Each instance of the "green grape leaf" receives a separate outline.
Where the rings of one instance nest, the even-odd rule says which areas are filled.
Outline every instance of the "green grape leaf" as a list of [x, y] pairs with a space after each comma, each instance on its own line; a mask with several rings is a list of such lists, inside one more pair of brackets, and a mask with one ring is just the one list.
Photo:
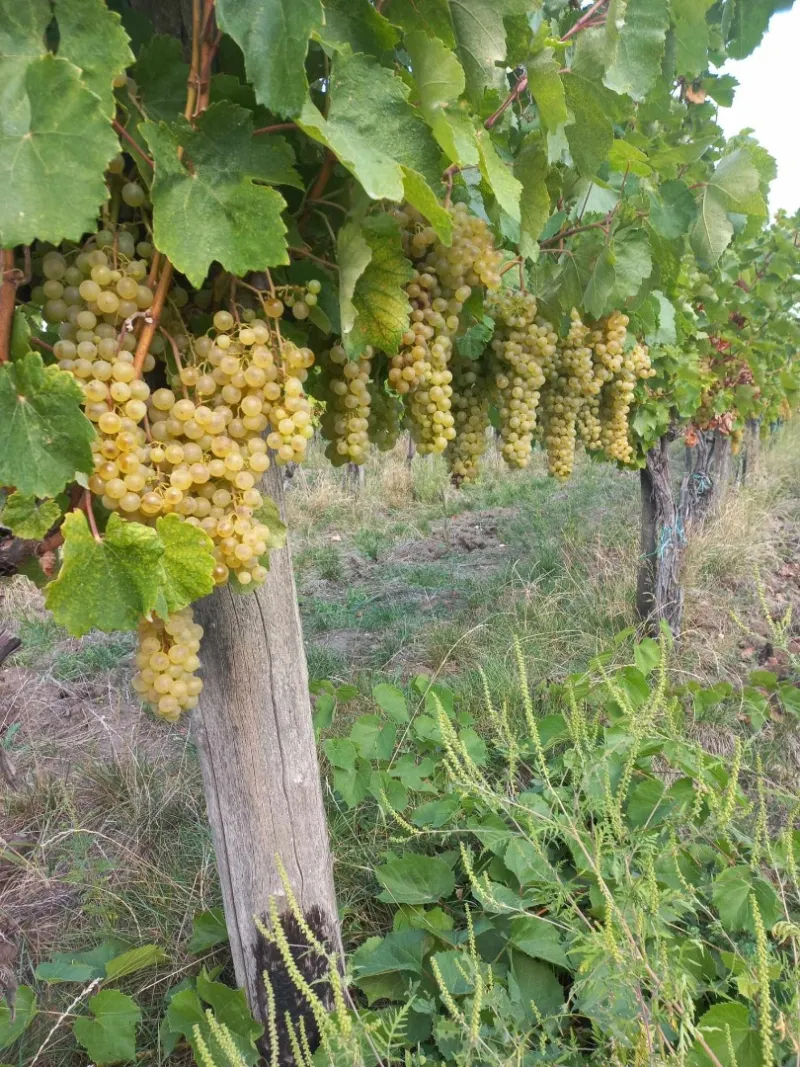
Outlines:
[[91, 444], [96, 432], [82, 411], [83, 391], [70, 374], [54, 366], [45, 367], [40, 355], [30, 351], [23, 359], [0, 366], [0, 425], [4, 426], [0, 440], [0, 484], [15, 487], [19, 492], [41, 498], [57, 495], [78, 471], [88, 474], [93, 468]]
[[[711, 1067], [715, 1063], [736, 1063], [738, 1067], [762, 1067], [763, 1063], [760, 1035], [758, 1029], [751, 1024], [749, 1007], [744, 1003], [717, 1003], [701, 1016], [696, 1025], [703, 1038], [703, 1044], [699, 1039], [695, 1041], [688, 1060], [690, 1067]], [[707, 1048], [713, 1054], [713, 1059], [708, 1055]], [[730, 1059], [732, 1053], [736, 1061]]]
[[101, 99], [105, 115], [112, 119], [115, 109], [112, 82], [135, 60], [119, 14], [109, 9], [103, 0], [57, 0], [55, 7], [59, 34], [58, 55], [80, 67], [84, 84]]
[[546, 182], [549, 166], [540, 140], [535, 134], [524, 142], [515, 162], [514, 171], [516, 178], [521, 182], [520, 219], [521, 223], [520, 252], [527, 257], [535, 258], [538, 251], [537, 241], [550, 215], [550, 197]]
[[303, 180], [295, 168], [296, 157], [293, 149], [285, 138], [273, 135], [254, 138], [251, 145], [250, 162], [251, 171], [250, 176], [256, 180], [269, 184], [286, 185], [301, 189], [305, 188]]
[[[195, 287], [200, 287], [214, 259], [236, 276], [288, 262], [286, 230], [281, 214], [286, 202], [275, 190], [258, 185], [260, 148], [253, 149], [250, 112], [225, 101], [211, 106], [197, 121], [194, 129], [183, 118], [170, 125], [148, 122], [141, 128], [155, 161], [155, 176], [152, 190], [154, 242]], [[182, 163], [176, 155], [180, 145], [186, 152]]]
[[447, 0], [427, 0], [424, 4], [417, 0], [392, 0], [391, 11], [392, 22], [398, 26], [407, 34], [422, 29], [428, 36], [439, 38], [449, 49], [455, 49], [456, 43]]
[[593, 318], [599, 318], [609, 309], [609, 303], [616, 284], [615, 258], [610, 248], [606, 246], [601, 250], [587, 284], [583, 298], [583, 305]]
[[486, 87], [503, 89], [506, 83], [502, 65], [506, 57], [507, 46], [506, 33], [503, 17], [526, 13], [530, 6], [527, 0], [446, 0], [457, 54], [465, 71], [467, 93], [476, 104], [481, 103]]
[[712, 898], [723, 927], [728, 932], [744, 931], [755, 932], [751, 901], [754, 896], [757, 901], [765, 928], [770, 929], [781, 915], [781, 906], [775, 891], [769, 883], [760, 877], [754, 876], [749, 867], [737, 866], [725, 870], [715, 878], [712, 889]]
[[180, 116], [185, 109], [189, 66], [184, 61], [180, 42], [177, 38], [165, 35], [156, 35], [140, 49], [133, 72], [133, 78], [137, 85], [146, 114], [151, 121], [171, 122]]
[[451, 244], [453, 227], [452, 218], [446, 209], [440, 204], [431, 188], [423, 177], [417, 172], [403, 166], [403, 179], [404, 198], [419, 211], [428, 220], [442, 242], [447, 246]]
[[720, 159], [701, 195], [697, 217], [690, 235], [692, 246], [701, 269], [708, 269], [714, 266], [730, 243], [734, 232], [734, 227], [728, 213], [763, 215], [765, 208], [764, 201], [760, 191], [760, 176], [745, 149], [739, 149]]
[[141, 1018], [141, 1012], [134, 999], [116, 990], [106, 989], [91, 998], [87, 1005], [94, 1018], [83, 1016], [74, 1020], [73, 1032], [77, 1041], [87, 1052], [90, 1059], [99, 1064], [113, 1063], [122, 1060], [133, 1060], [136, 1053], [136, 1030]]
[[400, 856], [392, 856], [381, 866], [374, 869], [375, 877], [384, 888], [383, 892], [378, 895], [378, 899], [395, 904], [407, 903], [412, 905], [438, 902], [452, 893], [455, 883], [453, 872], [450, 865], [442, 858], [425, 856], [408, 852]]
[[479, 359], [494, 334], [495, 322], [488, 316], [484, 316], [482, 321], [474, 323], [467, 328], [462, 335], [456, 338], [455, 345], [459, 354], [465, 358], [473, 360]]
[[176, 514], [170, 514], [157, 519], [156, 530], [165, 551], [160, 561], [161, 581], [155, 610], [160, 617], [164, 619], [211, 592], [215, 585], [212, 573], [215, 563], [212, 541], [204, 531], [186, 522]]
[[593, 177], [606, 159], [614, 141], [614, 129], [598, 100], [597, 87], [578, 75], [570, 74], [562, 77], [568, 107], [573, 116], [573, 121], [564, 127], [571, 155], [579, 174], [586, 177]]
[[7, 1003], [0, 1002], [0, 1049], [8, 1048], [23, 1034], [33, 1020], [37, 1013], [37, 1002], [35, 994], [29, 986], [23, 985], [18, 987], [16, 994], [15, 1015], [13, 1020]]
[[611, 0], [606, 22], [606, 34], [608, 45], [608, 66], [603, 83], [617, 93], [630, 96], [638, 102], [644, 99], [659, 77], [669, 23], [669, 0]]
[[59, 243], [64, 239], [78, 240], [94, 227], [98, 209], [108, 196], [103, 174], [108, 161], [117, 153], [119, 145], [98, 97], [81, 83], [80, 71], [67, 60], [49, 54], [27, 61], [0, 59], [0, 181], [0, 245], [8, 247], [33, 243], [34, 239]]
[[324, 43], [336, 48], [348, 46], [353, 53], [362, 53], [377, 56], [393, 49], [399, 38], [399, 30], [373, 7], [369, 0], [323, 0], [325, 24], [316, 31], [316, 36]]
[[653, 267], [653, 260], [651, 246], [646, 232], [641, 229], [630, 228], [616, 234], [613, 243], [615, 282], [613, 298], [616, 307], [638, 294], [644, 282], [650, 277]]
[[672, 180], [660, 185], [657, 194], [651, 194], [649, 220], [652, 227], [661, 237], [672, 241], [686, 233], [697, 215], [697, 207], [691, 191], [684, 181]]
[[440, 146], [451, 161], [462, 166], [472, 166], [478, 164], [478, 152], [473, 122], [457, 105], [457, 101], [464, 91], [465, 85], [464, 72], [456, 56], [437, 39], [428, 37], [422, 30], [408, 34], [403, 44], [411, 60], [411, 66], [422, 112]]
[[715, 0], [671, 0], [676, 50], [675, 60], [677, 73], [691, 80], [704, 72], [708, 64], [709, 29], [705, 16]]
[[611, 169], [621, 173], [628, 172], [644, 178], [652, 173], [652, 168], [649, 163], [646, 154], [627, 141], [619, 138], [614, 141], [608, 156], [608, 162]]
[[481, 174], [502, 210], [516, 221], [520, 221], [520, 201], [522, 193], [522, 184], [514, 175], [513, 171], [499, 156], [490, 137], [489, 131], [481, 130], [477, 132], [480, 161], [479, 165]]
[[397, 351], [403, 334], [408, 328], [411, 308], [404, 288], [415, 272], [404, 254], [398, 223], [389, 215], [383, 214], [365, 218], [360, 227], [361, 236], [370, 250], [369, 261], [356, 280], [352, 295], [352, 305], [356, 313], [351, 329], [342, 332], [342, 342], [351, 358], [359, 357], [369, 344], [391, 356]]
[[358, 312], [353, 302], [356, 284], [368, 266], [372, 257], [372, 250], [357, 223], [348, 221], [340, 228], [337, 239], [337, 260], [339, 267], [339, 290], [341, 329], [344, 337], [352, 332]]
[[49, 0], [28, 0], [24, 3], [20, 3], [15, 0], [0, 0], [0, 58], [12, 57], [19, 58], [27, 56], [32, 58], [41, 55], [45, 50], [44, 35], [53, 16]]
[[556, 60], [553, 48], [548, 47], [541, 51], [527, 63], [528, 87], [534, 99], [542, 124], [546, 130], [555, 131], [557, 127], [567, 122], [568, 118], [564, 87], [559, 73], [560, 65]]
[[140, 617], [149, 615], [156, 604], [162, 579], [161, 561], [164, 551], [156, 530], [121, 518], [115, 513], [111, 513], [102, 541], [95, 540], [83, 512], [73, 511], [66, 516], [62, 528], [64, 534], [63, 563], [58, 577], [46, 588], [46, 605], [56, 621], [77, 638], [95, 628], [105, 632], [135, 629]]
[[259, 508], [255, 510], [253, 518], [269, 528], [270, 533], [267, 538], [267, 549], [282, 549], [286, 544], [288, 528], [282, 520], [278, 506], [271, 497], [263, 496], [263, 501]]
[[409, 88], [401, 79], [369, 57], [361, 55], [339, 55], [334, 59], [330, 90], [330, 108], [326, 119], [308, 99], [297, 121], [308, 136], [330, 148], [344, 165], [359, 181], [370, 198], [400, 202], [404, 197], [404, 167], [419, 174], [432, 189], [439, 189], [441, 173], [439, 149], [427, 125], [420, 121], [415, 110], [408, 102]]
[[298, 116], [307, 99], [305, 63], [310, 35], [323, 24], [323, 11], [320, 0], [217, 0], [216, 9], [220, 28], [232, 37], [243, 51], [248, 79], [254, 87], [258, 101], [275, 113], [288, 117]]
[[751, 54], [760, 43], [767, 28], [771, 17], [775, 11], [787, 7], [786, 3], [779, 0], [749, 0], [745, 3], [739, 0], [735, 3], [730, 2], [726, 6], [729, 17], [725, 23], [727, 27], [727, 55], [733, 59], [742, 59]]
[[116, 956], [107, 962], [105, 968], [105, 981], [115, 980], [138, 972], [168, 961], [169, 957], [162, 948], [154, 944], [147, 944], [137, 946]]
[[228, 941], [228, 934], [223, 911], [221, 907], [216, 907], [195, 913], [193, 920], [192, 933], [188, 946], [188, 951], [193, 954], [198, 955], [206, 952], [217, 945]]
[[0, 515], [0, 525], [10, 529], [15, 536], [25, 539], [41, 540], [58, 520], [61, 514], [61, 509], [55, 500], [47, 499], [37, 503], [36, 498], [30, 495], [14, 492], [8, 498]]

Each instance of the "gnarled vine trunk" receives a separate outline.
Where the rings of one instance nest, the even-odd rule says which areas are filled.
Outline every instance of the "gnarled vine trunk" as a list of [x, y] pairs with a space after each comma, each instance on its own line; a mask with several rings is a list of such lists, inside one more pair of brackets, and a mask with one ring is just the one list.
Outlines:
[[642, 517], [641, 524], [641, 551], [637, 587], [637, 610], [651, 632], [657, 632], [662, 621], [667, 622], [676, 637], [680, 631], [683, 607], [683, 592], [681, 586], [681, 572], [685, 541], [680, 501], [676, 499], [672, 479], [668, 438], [662, 437], [658, 444], [647, 453], [646, 465], [640, 473]]
[[[306, 663], [289, 547], [272, 552], [269, 575], [260, 590], [239, 596], [225, 585], [197, 605], [197, 617], [205, 629], [202, 651], [204, 688], [192, 722], [199, 751], [237, 982], [246, 989], [251, 1008], [262, 1023], [267, 1019], [267, 1004], [262, 972], [267, 969], [275, 994], [279, 1030], [283, 1030], [284, 1012], [305, 1016], [307, 1033], [314, 1034], [313, 1020], [290, 980], [279, 954], [258, 932], [253, 917], [268, 921], [270, 899], [274, 898], [290, 943], [294, 946], [299, 967], [311, 982], [320, 977], [321, 960], [307, 951], [304, 936], [292, 918], [277, 862], [282, 863], [296, 901], [317, 938], [338, 952], [340, 939], [327, 829], [311, 713]], [[281, 472], [274, 466], [265, 477], [264, 490], [282, 505]], [[291, 1061], [282, 1035], [281, 1063]]]

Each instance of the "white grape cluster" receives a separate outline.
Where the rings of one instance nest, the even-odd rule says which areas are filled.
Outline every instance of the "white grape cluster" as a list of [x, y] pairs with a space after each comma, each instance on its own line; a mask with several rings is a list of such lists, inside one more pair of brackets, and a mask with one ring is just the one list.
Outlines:
[[385, 375], [375, 374], [370, 385], [370, 410], [368, 432], [369, 440], [380, 452], [388, 452], [395, 446], [401, 431], [404, 412], [401, 399], [393, 392], [388, 389]]
[[393, 358], [388, 379], [398, 392], [407, 396], [411, 427], [420, 453], [443, 452], [455, 436], [454, 417], [451, 411], [452, 374], [449, 369], [454, 337], [460, 326], [460, 314], [474, 287], [496, 288], [500, 282], [499, 268], [501, 256], [494, 246], [491, 234], [484, 221], [470, 214], [464, 204], [455, 204], [450, 210], [453, 226], [453, 244], [445, 246], [416, 210], [407, 206], [396, 213], [404, 239], [404, 247], [416, 270], [406, 289], [412, 309], [410, 326], [398, 355]]
[[479, 461], [486, 448], [487, 442], [486, 434], [489, 424], [489, 401], [486, 382], [477, 361], [465, 359], [455, 359], [452, 366], [453, 382], [452, 406], [456, 435], [448, 446], [446, 456], [452, 477], [457, 484], [474, 481], [479, 473]]
[[549, 322], [537, 318], [537, 303], [533, 295], [527, 292], [504, 290], [494, 296], [489, 311], [495, 319], [495, 332], [491, 345], [495, 360], [494, 384], [496, 389], [503, 457], [511, 467], [522, 468], [528, 465], [532, 450], [532, 440], [537, 420], [537, 411], [546, 374], [552, 372], [558, 339]]
[[181, 713], [193, 709], [204, 684], [195, 674], [200, 665], [199, 652], [203, 629], [194, 621], [191, 607], [172, 614], [165, 622], [157, 618], [141, 621], [138, 629], [139, 643], [135, 661], [137, 668], [132, 684], [136, 692], [153, 707], [160, 716], [170, 721], [177, 721]]
[[349, 360], [345, 349], [340, 345], [334, 345], [329, 354], [327, 384], [331, 396], [328, 409], [321, 422], [322, 432], [330, 442], [326, 454], [333, 464], [337, 466], [347, 462], [363, 464], [368, 454], [371, 399], [369, 386], [372, 367], [372, 349], [368, 346], [363, 355], [356, 360]]

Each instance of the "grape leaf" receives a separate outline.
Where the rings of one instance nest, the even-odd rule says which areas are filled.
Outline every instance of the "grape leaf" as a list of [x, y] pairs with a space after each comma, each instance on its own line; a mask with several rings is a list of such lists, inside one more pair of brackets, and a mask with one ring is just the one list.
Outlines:
[[592, 317], [599, 318], [608, 310], [609, 301], [616, 285], [616, 274], [614, 264], [614, 255], [609, 247], [604, 247], [598, 257], [586, 287], [583, 299], [584, 306]]
[[320, 0], [217, 0], [216, 11], [221, 29], [230, 35], [243, 51], [248, 79], [254, 86], [259, 103], [280, 115], [293, 118], [302, 111], [307, 95], [305, 63], [309, 39], [313, 31], [322, 25], [323, 13]]
[[527, 257], [535, 258], [538, 248], [536, 243], [550, 214], [550, 197], [546, 182], [548, 171], [548, 163], [539, 138], [534, 135], [526, 140], [515, 161], [514, 174], [521, 184], [520, 217], [521, 223], [520, 252]]
[[92, 997], [87, 1005], [94, 1018], [83, 1016], [76, 1018], [73, 1024], [73, 1032], [78, 1043], [87, 1050], [89, 1058], [95, 1063], [102, 1064], [134, 1059], [136, 1054], [136, 1029], [141, 1017], [141, 1012], [134, 999], [116, 990], [106, 989]]
[[25, 539], [41, 540], [58, 520], [61, 514], [61, 508], [53, 499], [47, 499], [37, 504], [35, 497], [14, 491], [8, 498], [0, 515], [0, 524], [10, 530], [15, 536]]
[[183, 113], [186, 102], [186, 89], [189, 66], [184, 62], [181, 44], [177, 38], [165, 35], [155, 35], [139, 52], [133, 72], [133, 77], [138, 87], [142, 102], [149, 119], [153, 121], [162, 120], [170, 123]]
[[27, 61], [22, 71], [19, 60], [0, 60], [0, 140], [0, 245], [32, 244], [35, 238], [57, 244], [64, 239], [78, 240], [94, 226], [99, 206], [108, 196], [103, 174], [108, 161], [118, 152], [118, 141], [108, 122], [100, 99], [82, 84], [79, 70], [67, 60], [48, 55]]
[[328, 146], [361, 184], [370, 198], [402, 201], [404, 194], [404, 167], [416, 172], [435, 190], [439, 187], [441, 171], [439, 149], [429, 129], [418, 117], [408, 102], [409, 89], [402, 80], [370, 58], [362, 55], [340, 55], [335, 58], [331, 77], [330, 108], [326, 120], [309, 99], [297, 122], [308, 136]]
[[451, 245], [453, 227], [452, 218], [448, 212], [438, 201], [433, 191], [422, 176], [417, 172], [403, 166], [404, 181], [403, 186], [405, 199], [420, 211], [423, 216], [428, 220], [442, 242], [447, 246]]
[[0, 58], [15, 57], [37, 57], [45, 51], [44, 35], [52, 16], [49, 0], [28, 0], [24, 3], [20, 3], [16, 0], [0, 0]]
[[212, 541], [204, 531], [187, 523], [178, 515], [171, 514], [158, 518], [156, 525], [157, 533], [165, 551], [160, 561], [161, 581], [155, 611], [164, 619], [211, 592], [215, 584], [212, 574], [215, 563]]
[[362, 53], [376, 56], [393, 49], [399, 38], [399, 30], [373, 7], [369, 0], [324, 0], [325, 25], [317, 30], [316, 35], [323, 43], [336, 47], [349, 46], [353, 53]]
[[574, 119], [565, 128], [566, 136], [576, 169], [582, 176], [593, 177], [606, 158], [614, 140], [614, 128], [598, 101], [597, 89], [592, 83], [577, 75], [571, 74], [562, 77], [567, 105]]
[[644, 178], [652, 173], [652, 168], [645, 153], [627, 141], [618, 137], [613, 143], [609, 152], [608, 161], [610, 168], [621, 173], [628, 172]]
[[484, 91], [487, 87], [504, 88], [506, 79], [501, 65], [506, 57], [506, 32], [502, 17], [517, 14], [525, 14], [530, 6], [528, 0], [447, 0], [457, 54], [465, 71], [467, 93], [476, 104], [482, 102]]
[[[275, 190], [257, 185], [252, 179], [259, 178], [260, 149], [251, 145], [252, 125], [249, 112], [225, 101], [211, 106], [197, 121], [194, 129], [182, 118], [171, 124], [146, 122], [141, 128], [155, 161], [155, 176], [152, 191], [154, 241], [196, 288], [200, 287], [213, 261], [218, 260], [231, 273], [239, 275], [288, 262], [285, 237], [286, 229], [281, 214], [286, 202]], [[176, 157], [179, 145], [186, 149], [183, 163]]]
[[0, 365], [0, 424], [4, 428], [0, 440], [0, 484], [14, 487], [22, 493], [42, 498], [56, 495], [73, 479], [76, 471], [89, 474], [93, 468], [91, 444], [96, 432], [82, 411], [83, 391], [72, 376], [54, 366], [45, 367], [41, 356], [30, 351], [23, 359]]
[[450, 160], [463, 166], [478, 164], [478, 154], [474, 127], [469, 117], [454, 104], [465, 90], [465, 74], [456, 56], [437, 39], [429, 37], [420, 30], [406, 36], [404, 46], [409, 55], [420, 104], [420, 108], [438, 143]]
[[127, 35], [122, 26], [120, 15], [108, 8], [103, 0], [56, 0], [56, 10], [59, 35], [58, 56], [67, 59], [81, 69], [83, 83], [101, 99], [105, 115], [109, 118], [113, 117], [115, 106], [112, 83], [133, 61], [134, 57], [130, 49]]
[[353, 302], [356, 284], [366, 269], [372, 257], [372, 250], [357, 223], [351, 221], [344, 224], [339, 231], [337, 239], [337, 260], [339, 267], [339, 285], [340, 313], [342, 336], [351, 334], [357, 315], [357, 310]]
[[[691, 1067], [711, 1067], [715, 1063], [735, 1062], [738, 1067], [762, 1067], [763, 1063], [760, 1034], [750, 1021], [750, 1012], [747, 1004], [731, 1002], [714, 1004], [697, 1022], [697, 1030], [702, 1033], [703, 1043], [697, 1038], [690, 1053], [688, 1062]], [[712, 1053], [713, 1059], [708, 1055], [707, 1049]], [[732, 1054], [736, 1060], [730, 1059]]]
[[706, 19], [707, 12], [715, 0], [671, 0], [676, 48], [676, 72], [690, 80], [704, 73], [708, 63], [709, 28]]
[[84, 512], [73, 511], [66, 516], [62, 528], [64, 534], [63, 565], [57, 578], [47, 587], [46, 604], [56, 621], [74, 636], [82, 636], [93, 628], [106, 632], [134, 629], [140, 617], [149, 615], [157, 602], [162, 576], [161, 561], [164, 551], [156, 530], [121, 518], [115, 513], [111, 513], [102, 541], [94, 540]]
[[[404, 288], [415, 272], [404, 254], [398, 224], [391, 216], [383, 214], [366, 218], [361, 224], [361, 236], [370, 250], [370, 258], [355, 282], [352, 297], [352, 305], [356, 312], [351, 329], [343, 333], [343, 343], [351, 358], [361, 355], [368, 344], [391, 355], [397, 351], [403, 334], [408, 328], [411, 308]], [[357, 244], [361, 255], [364, 250]]]
[[25, 1031], [31, 1023], [38, 1012], [36, 996], [31, 987], [22, 984], [17, 990], [15, 1009], [15, 1015], [13, 1019], [7, 1002], [0, 1002], [0, 1048], [5, 1049], [15, 1042]]
[[671, 240], [681, 236], [688, 230], [697, 213], [695, 200], [688, 186], [680, 180], [672, 180], [660, 184], [657, 194], [651, 194], [650, 224], [662, 238]]
[[661, 62], [664, 52], [669, 21], [669, 0], [611, 0], [606, 23], [609, 65], [603, 83], [619, 94], [631, 96], [636, 101], [644, 100], [661, 72]]
[[294, 166], [296, 159], [294, 150], [285, 138], [274, 135], [252, 138], [250, 158], [251, 178], [268, 184], [287, 185], [301, 189], [305, 188], [303, 180]]
[[529, 61], [527, 65], [528, 86], [536, 104], [541, 121], [545, 129], [553, 131], [559, 126], [567, 122], [568, 118], [564, 88], [559, 72], [560, 64], [555, 60], [553, 48], [545, 48]]
[[764, 210], [764, 202], [760, 192], [759, 174], [745, 150], [740, 149], [723, 157], [718, 163], [709, 181], [705, 186], [701, 195], [698, 214], [690, 235], [692, 247], [702, 270], [714, 266], [733, 238], [734, 228], [727, 212], [761, 215]]
[[499, 156], [487, 130], [481, 130], [477, 133], [480, 158], [480, 173], [492, 191], [500, 207], [512, 218], [519, 222], [520, 216], [520, 200], [522, 192], [522, 184], [514, 175], [513, 171]]
[[646, 232], [641, 229], [629, 228], [616, 234], [613, 245], [615, 279], [614, 298], [615, 306], [619, 306], [638, 294], [643, 284], [650, 276], [653, 266], [651, 246]]
[[732, 11], [728, 25], [727, 40], [727, 53], [729, 58], [741, 59], [751, 54], [760, 43], [767, 28], [771, 17], [776, 11], [789, 6], [785, 0], [737, 0], [727, 5], [728, 12]]

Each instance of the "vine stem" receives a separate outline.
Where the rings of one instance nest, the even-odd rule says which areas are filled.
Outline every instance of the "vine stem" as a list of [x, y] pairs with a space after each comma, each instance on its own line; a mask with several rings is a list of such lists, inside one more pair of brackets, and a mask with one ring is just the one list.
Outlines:
[[315, 255], [303, 248], [289, 247], [288, 253], [307, 258], [331, 270], [339, 270], [338, 265], [330, 261]]
[[2, 249], [2, 285], [0, 289], [0, 364], [7, 362], [10, 357], [10, 342], [17, 286], [21, 276], [15, 267], [13, 249]]
[[574, 35], [584, 29], [587, 28], [593, 17], [597, 12], [606, 2], [606, 0], [597, 0], [592, 5], [561, 38], [562, 42], [567, 40]]
[[[177, 344], [173, 337], [163, 326], [159, 326], [159, 330], [167, 340], [171, 347], [179, 375], [183, 372], [183, 366]], [[181, 380], [183, 396], [188, 399], [188, 392], [185, 383]]]
[[256, 129], [252, 132], [252, 136], [257, 136], [270, 134], [286, 130], [294, 129], [298, 128], [297, 123], [293, 122], [284, 122]]
[[112, 119], [112, 127], [144, 161], [151, 169], [154, 169], [154, 162], [150, 156], [146, 153], [127, 130], [121, 125], [117, 119]]
[[84, 491], [83, 500], [83, 505], [94, 540], [100, 542], [102, 539], [98, 529], [92, 505], [92, 494], [88, 489]]
[[173, 274], [173, 267], [170, 261], [165, 258], [164, 264], [152, 304], [137, 343], [134, 360], [134, 367], [137, 377], [141, 377], [143, 366], [151, 343], [155, 334], [166, 299]]

